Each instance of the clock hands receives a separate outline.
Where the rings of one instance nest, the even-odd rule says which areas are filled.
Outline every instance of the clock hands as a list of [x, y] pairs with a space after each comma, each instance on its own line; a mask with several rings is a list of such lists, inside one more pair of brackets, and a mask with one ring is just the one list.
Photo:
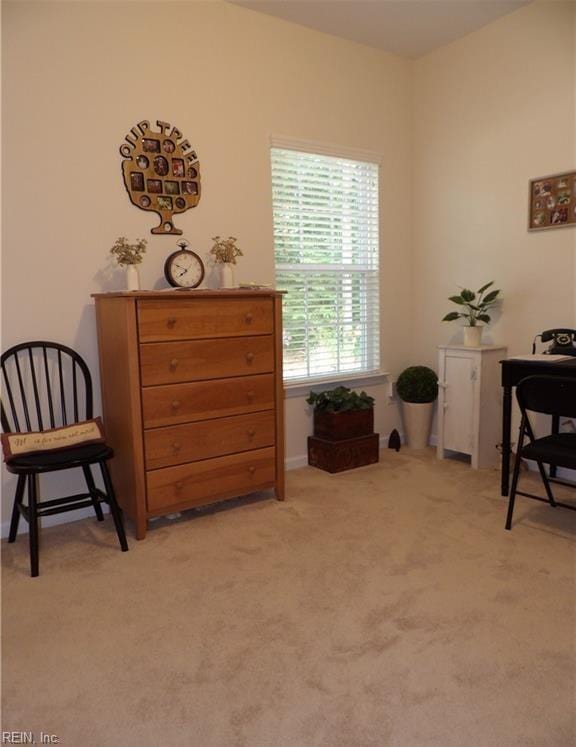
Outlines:
[[175, 263], [174, 262], [174, 266], [183, 271], [177, 276], [180, 277], [187, 273], [190, 268], [183, 268], [182, 266]]

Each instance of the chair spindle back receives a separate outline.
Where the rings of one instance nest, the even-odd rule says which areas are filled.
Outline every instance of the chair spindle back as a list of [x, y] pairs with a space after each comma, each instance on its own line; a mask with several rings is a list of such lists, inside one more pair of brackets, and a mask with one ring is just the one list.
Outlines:
[[34, 341], [13, 346], [1, 356], [2, 387], [1, 416], [2, 427], [5, 432], [41, 431], [92, 418], [93, 409], [91, 376], [88, 367], [80, 355], [70, 348], [56, 342]]

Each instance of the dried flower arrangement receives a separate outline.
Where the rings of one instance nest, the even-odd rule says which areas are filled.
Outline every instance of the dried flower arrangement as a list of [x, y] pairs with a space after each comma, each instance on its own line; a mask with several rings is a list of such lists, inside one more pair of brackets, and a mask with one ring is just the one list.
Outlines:
[[110, 252], [116, 259], [119, 265], [123, 266], [128, 265], [134, 265], [142, 263], [143, 259], [143, 255], [146, 251], [147, 241], [143, 239], [139, 239], [133, 244], [128, 243], [127, 237], [119, 237], [116, 241]]
[[220, 236], [217, 236], [212, 239], [214, 243], [210, 253], [214, 255], [214, 261], [217, 263], [227, 263], [236, 264], [236, 256], [243, 256], [242, 252], [236, 245], [237, 238], [231, 237], [225, 240], [220, 238]]

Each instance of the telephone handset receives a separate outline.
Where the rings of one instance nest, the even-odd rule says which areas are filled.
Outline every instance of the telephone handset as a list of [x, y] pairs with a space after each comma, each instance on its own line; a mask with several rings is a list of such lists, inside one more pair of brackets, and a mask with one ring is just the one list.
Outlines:
[[536, 340], [539, 336], [542, 342], [553, 342], [545, 352], [552, 355], [567, 355], [576, 356], [576, 330], [565, 328], [545, 330], [535, 338], [533, 344], [532, 352], [534, 355], [536, 348]]

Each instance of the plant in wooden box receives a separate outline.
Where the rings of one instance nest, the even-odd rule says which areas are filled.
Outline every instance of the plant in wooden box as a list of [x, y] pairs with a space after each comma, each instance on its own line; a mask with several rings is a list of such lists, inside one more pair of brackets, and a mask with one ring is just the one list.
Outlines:
[[331, 472], [338, 472], [377, 462], [379, 457], [379, 435], [373, 433], [374, 413], [374, 399], [363, 391], [359, 393], [341, 386], [334, 389], [318, 393], [312, 391], [306, 401], [314, 407], [314, 435], [308, 438], [308, 450], [309, 464]]
[[433, 406], [438, 394], [438, 379], [436, 373], [431, 369], [425, 366], [413, 366], [404, 370], [398, 378], [396, 385], [396, 391], [402, 402], [402, 409], [405, 437], [408, 447], [416, 449], [424, 449], [428, 444], [432, 420]]
[[461, 307], [464, 310], [450, 312], [443, 317], [442, 321], [454, 321], [460, 318], [467, 320], [464, 329], [464, 344], [468, 347], [480, 347], [483, 327], [478, 322], [490, 323], [491, 318], [487, 312], [499, 299], [500, 290], [492, 290], [484, 296], [486, 292], [495, 282], [491, 281], [475, 292], [465, 288], [459, 295], [449, 297], [449, 300]]
[[343, 440], [373, 433], [373, 412], [374, 398], [368, 395], [363, 391], [358, 393], [343, 386], [319, 393], [311, 392], [306, 402], [314, 407], [314, 435], [328, 440]]

